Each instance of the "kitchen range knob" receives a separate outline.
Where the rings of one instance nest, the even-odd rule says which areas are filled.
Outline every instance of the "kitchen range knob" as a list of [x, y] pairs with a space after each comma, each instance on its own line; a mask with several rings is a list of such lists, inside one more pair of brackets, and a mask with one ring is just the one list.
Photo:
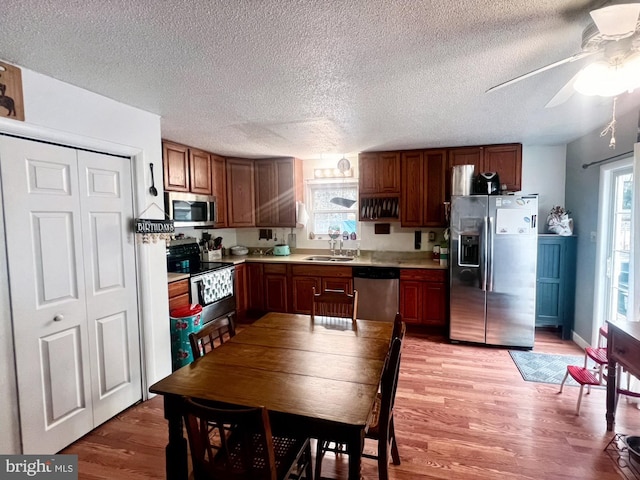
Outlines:
[[53, 321], [56, 322], [62, 321], [64, 318], [65, 317], [61, 314], [56, 314], [58, 315], [54, 316]]

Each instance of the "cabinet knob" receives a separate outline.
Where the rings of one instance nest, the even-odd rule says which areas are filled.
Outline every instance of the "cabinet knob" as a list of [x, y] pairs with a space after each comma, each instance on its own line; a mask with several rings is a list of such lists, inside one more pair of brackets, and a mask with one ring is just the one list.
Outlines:
[[65, 317], [61, 314], [58, 314], [54, 316], [53, 321], [56, 322], [62, 321], [64, 318]]

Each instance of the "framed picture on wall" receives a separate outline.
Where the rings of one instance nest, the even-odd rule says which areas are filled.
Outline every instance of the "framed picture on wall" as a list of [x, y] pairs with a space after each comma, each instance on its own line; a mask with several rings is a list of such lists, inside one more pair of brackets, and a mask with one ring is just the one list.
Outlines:
[[21, 71], [19, 68], [2, 62], [0, 62], [0, 116], [17, 120], [24, 121], [24, 109], [22, 88]]

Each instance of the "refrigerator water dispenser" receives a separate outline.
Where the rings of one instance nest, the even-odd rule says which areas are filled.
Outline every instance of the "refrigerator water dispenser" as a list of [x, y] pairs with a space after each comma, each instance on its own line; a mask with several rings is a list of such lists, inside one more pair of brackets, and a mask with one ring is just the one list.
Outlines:
[[479, 250], [479, 235], [460, 235], [460, 243], [458, 263], [460, 266], [479, 267], [480, 263]]

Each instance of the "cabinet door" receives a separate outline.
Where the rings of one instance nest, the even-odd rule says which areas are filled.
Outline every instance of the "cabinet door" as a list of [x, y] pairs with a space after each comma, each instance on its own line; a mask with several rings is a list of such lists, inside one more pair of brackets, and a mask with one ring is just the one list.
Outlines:
[[256, 263], [246, 263], [247, 283], [247, 306], [249, 311], [260, 314], [264, 311], [264, 297], [263, 274], [263, 268], [262, 264]]
[[246, 318], [246, 314], [248, 309], [247, 280], [247, 272], [245, 264], [239, 264], [235, 266], [235, 283], [236, 311], [238, 320], [242, 321]]
[[376, 181], [378, 188], [378, 193], [400, 194], [400, 154], [397, 152], [383, 152], [378, 155], [378, 166], [376, 174], [377, 178]]
[[430, 227], [447, 227], [444, 213], [446, 170], [446, 150], [428, 150], [423, 153], [424, 162], [425, 180], [422, 187], [424, 196], [424, 210], [423, 225]]
[[423, 155], [422, 151], [416, 151], [412, 152], [403, 152], [401, 160], [402, 183], [401, 204], [401, 225], [404, 227], [419, 227], [423, 225], [425, 203], [423, 200], [425, 192], [424, 177], [424, 168]]
[[374, 153], [361, 153], [359, 156], [359, 169], [358, 173], [359, 177], [359, 194], [369, 194], [377, 192], [377, 174], [376, 172], [378, 160], [378, 154]]
[[522, 144], [512, 144], [510, 145], [498, 145], [485, 147], [483, 158], [483, 171], [497, 172], [499, 176], [501, 184], [505, 184], [508, 191], [521, 191]]
[[403, 321], [409, 324], [417, 324], [421, 323], [422, 311], [422, 286], [423, 282], [417, 281], [410, 281], [400, 280], [400, 311]]
[[422, 324], [432, 326], [446, 326], [447, 322], [446, 307], [447, 302], [446, 291], [446, 287], [444, 283], [428, 282], [424, 282], [422, 294], [423, 304]]
[[276, 222], [277, 198], [275, 175], [275, 164], [270, 160], [257, 160], [254, 162], [255, 182], [255, 208], [256, 212], [255, 221], [255, 226], [275, 226]]
[[287, 279], [286, 275], [276, 274], [264, 274], [264, 294], [265, 308], [267, 311], [282, 312], [287, 312]]
[[302, 180], [296, 178], [295, 169], [295, 160], [291, 158], [274, 159], [276, 191], [276, 211], [275, 226], [286, 227], [296, 227], [296, 181]]
[[316, 292], [320, 292], [321, 286], [321, 282], [318, 277], [298, 276], [292, 276], [293, 313], [306, 314], [310, 314], [312, 309], [312, 302], [313, 288], [315, 288]]
[[165, 191], [189, 192], [189, 160], [188, 147], [170, 142], [163, 142], [163, 183]]
[[189, 149], [190, 192], [205, 195], [212, 195], [212, 180], [210, 154], [206, 152], [194, 149]]
[[228, 216], [227, 221], [228, 227], [250, 227], [255, 226], [254, 208], [255, 204], [254, 195], [254, 161], [249, 159], [228, 158], [226, 163], [228, 203], [227, 206], [227, 212]]
[[221, 228], [227, 227], [227, 201], [226, 178], [226, 158], [215, 155], [211, 155], [212, 177], [212, 193], [216, 198], [217, 213], [216, 216], [216, 227]]
[[447, 166], [446, 182], [445, 186], [446, 190], [446, 198], [449, 199], [451, 195], [451, 189], [452, 167], [458, 165], [474, 165], [474, 176], [480, 174], [483, 168], [482, 163], [482, 156], [483, 152], [482, 147], [465, 147], [461, 148], [448, 149], [447, 154], [448, 155]]

